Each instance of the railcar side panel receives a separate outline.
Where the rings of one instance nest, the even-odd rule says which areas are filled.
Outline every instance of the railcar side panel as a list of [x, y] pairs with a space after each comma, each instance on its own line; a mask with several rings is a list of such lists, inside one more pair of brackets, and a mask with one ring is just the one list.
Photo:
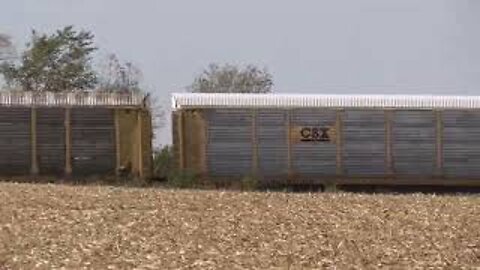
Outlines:
[[459, 111], [449, 110], [443, 112], [443, 130], [444, 174], [448, 177], [453, 177], [457, 176], [466, 177], [480, 177], [480, 111]]
[[206, 117], [208, 125], [207, 132], [208, 136], [207, 143], [207, 170], [211, 176], [219, 177], [224, 176], [228, 176], [241, 177], [252, 173], [253, 166], [252, 121], [252, 114], [251, 110], [225, 110], [216, 109], [206, 111]]
[[386, 137], [385, 114], [383, 110], [346, 110], [344, 115], [343, 130], [343, 145], [344, 173], [348, 176], [380, 176], [387, 174], [386, 153]]
[[292, 125], [291, 129], [292, 135], [292, 154], [293, 174], [299, 176], [334, 176], [336, 173], [336, 145], [335, 140], [336, 114], [336, 110], [306, 109], [297, 109], [292, 111]]
[[417, 175], [428, 176], [434, 174], [436, 165], [435, 159], [436, 139], [436, 124], [435, 113], [432, 111], [419, 110], [417, 111], [395, 111], [394, 116], [392, 120], [393, 124], [392, 140], [393, 150], [394, 173], [401, 175]]

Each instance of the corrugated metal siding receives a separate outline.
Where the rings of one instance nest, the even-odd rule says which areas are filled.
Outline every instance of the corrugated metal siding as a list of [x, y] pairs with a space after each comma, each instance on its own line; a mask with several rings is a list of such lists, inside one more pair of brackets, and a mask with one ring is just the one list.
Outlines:
[[[336, 145], [331, 142], [297, 142], [292, 145], [292, 161], [293, 173], [301, 175], [335, 175], [336, 171]], [[292, 126], [299, 127], [316, 127], [335, 126], [336, 118], [336, 110], [304, 109], [292, 110]]]
[[40, 174], [63, 174], [65, 170], [65, 110], [61, 108], [37, 108], [37, 152]]
[[[250, 110], [209, 110], [206, 112], [208, 128], [207, 165], [209, 174], [213, 176], [243, 176], [252, 173], [252, 158], [253, 154], [252, 147], [252, 115]], [[185, 130], [185, 132], [190, 132], [190, 130]]]
[[[341, 172], [345, 177], [394, 176], [438, 176], [436, 159], [443, 156], [443, 172], [449, 177], [480, 177], [480, 111], [443, 111], [443, 139], [438, 138], [443, 144], [442, 152], [437, 153], [437, 125], [436, 112], [431, 110], [390, 110], [386, 116], [386, 110], [373, 110], [347, 109], [341, 111], [341, 152], [341, 171], [337, 171], [337, 145], [333, 142], [302, 142], [297, 138], [291, 141], [291, 159], [293, 176], [306, 176], [310, 178], [336, 175]], [[288, 110], [270, 109], [260, 109], [255, 111], [256, 118], [255, 125], [252, 118], [254, 111], [249, 109], [205, 109], [200, 112], [205, 117], [207, 128], [207, 144], [206, 149], [207, 171], [210, 176], [237, 177], [253, 173], [253, 162], [255, 158], [254, 146], [257, 142], [258, 171], [260, 176], [288, 176]], [[295, 133], [302, 127], [313, 127], [336, 126], [336, 109], [313, 109], [290, 109], [291, 122], [290, 126]], [[391, 133], [392, 172], [387, 162], [387, 127], [386, 122], [390, 118]], [[184, 132], [189, 133], [196, 131], [186, 124]], [[386, 178], [375, 178], [382, 182]], [[258, 139], [252, 138], [255, 133]], [[187, 151], [185, 155], [192, 154]]]
[[444, 162], [444, 173], [448, 176], [469, 176], [476, 177], [480, 176], [480, 112], [476, 111], [443, 111], [443, 132], [444, 136], [443, 140]]
[[392, 130], [394, 170], [397, 174], [416, 175], [433, 175], [435, 167], [436, 123], [435, 114], [431, 111], [395, 111], [392, 120]]
[[115, 163], [116, 158], [115, 151], [115, 132], [113, 111], [111, 109], [97, 108], [72, 108], [71, 113], [72, 145], [72, 166], [74, 175], [89, 175], [110, 173], [115, 171]]
[[31, 152], [31, 138], [30, 133], [31, 127], [30, 123], [31, 110], [28, 108], [12, 108], [0, 107], [0, 172], [5, 175], [20, 174], [27, 174], [30, 172]]
[[343, 129], [343, 164], [344, 173], [351, 176], [360, 175], [382, 175], [386, 173], [385, 120], [385, 116], [384, 111], [376, 110], [346, 110], [344, 114]]
[[437, 108], [446, 109], [450, 108], [473, 109], [480, 109], [480, 96], [432, 96], [410, 95], [328, 95], [274, 94], [233, 94], [211, 93], [177, 93], [172, 95], [172, 105], [173, 109], [189, 108], [317, 108], [321, 107], [326, 108], [387, 108], [410, 109], [433, 109]]
[[287, 115], [286, 111], [276, 110], [261, 110], [257, 112], [257, 131], [259, 172], [266, 176], [286, 175], [288, 172], [287, 153], [288, 149], [287, 142]]

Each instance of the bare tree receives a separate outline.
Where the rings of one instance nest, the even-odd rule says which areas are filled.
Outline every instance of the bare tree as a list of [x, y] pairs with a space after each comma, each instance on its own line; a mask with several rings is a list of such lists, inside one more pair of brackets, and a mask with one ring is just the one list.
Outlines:
[[99, 79], [99, 84], [98, 86], [99, 90], [109, 92], [121, 92], [123, 93], [142, 92], [140, 85], [143, 78], [143, 75], [140, 69], [130, 62], [121, 62], [118, 57], [114, 54], [109, 54], [104, 61], [100, 64]]
[[98, 86], [97, 91], [115, 93], [113, 92], [129, 94], [130, 93], [143, 93], [149, 101], [149, 105], [151, 109], [153, 130], [158, 130], [164, 126], [165, 112], [159, 103], [158, 99], [145, 91], [145, 87], [142, 86], [143, 75], [141, 69], [134, 65], [133, 63], [121, 61], [116, 54], [110, 54], [99, 64], [98, 81]]
[[221, 66], [214, 64], [210, 64], [194, 81], [192, 85], [189, 87], [192, 92], [205, 93], [268, 93], [272, 91], [273, 82], [271, 74], [265, 69], [260, 69], [253, 65], [249, 65], [244, 68], [228, 64]]
[[0, 61], [5, 60], [11, 60], [15, 58], [16, 58], [16, 52], [10, 36], [6, 34], [0, 33]]

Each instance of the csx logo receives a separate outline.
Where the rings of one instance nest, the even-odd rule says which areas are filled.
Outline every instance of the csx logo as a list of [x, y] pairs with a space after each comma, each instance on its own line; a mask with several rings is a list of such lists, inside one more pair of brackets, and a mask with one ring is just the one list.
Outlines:
[[329, 128], [304, 127], [300, 129], [300, 140], [303, 142], [327, 142], [331, 141], [330, 135], [329, 132]]

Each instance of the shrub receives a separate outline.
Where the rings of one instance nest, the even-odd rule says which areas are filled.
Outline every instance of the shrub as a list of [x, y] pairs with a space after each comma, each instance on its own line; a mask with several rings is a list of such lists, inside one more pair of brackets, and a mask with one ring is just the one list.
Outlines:
[[241, 184], [242, 190], [252, 191], [257, 189], [259, 185], [258, 180], [257, 178], [251, 175], [246, 175], [248, 176], [243, 177], [241, 181]]
[[168, 177], [168, 185], [172, 187], [181, 188], [191, 188], [195, 186], [196, 184], [196, 175], [193, 171], [185, 170], [178, 170], [170, 173]]
[[190, 188], [195, 186], [196, 182], [196, 175], [193, 171], [187, 170], [181, 170], [175, 169], [174, 159], [173, 154], [173, 149], [171, 145], [167, 145], [162, 148], [154, 152], [154, 156], [153, 161], [154, 164], [153, 169], [154, 178], [161, 180], [166, 180], [168, 185], [172, 187], [181, 188]]
[[173, 161], [174, 163], [173, 157], [173, 153], [171, 145], [167, 145], [162, 148], [161, 149], [154, 152], [153, 164], [153, 172], [154, 178], [164, 180], [166, 180], [170, 174], [173, 169]]

